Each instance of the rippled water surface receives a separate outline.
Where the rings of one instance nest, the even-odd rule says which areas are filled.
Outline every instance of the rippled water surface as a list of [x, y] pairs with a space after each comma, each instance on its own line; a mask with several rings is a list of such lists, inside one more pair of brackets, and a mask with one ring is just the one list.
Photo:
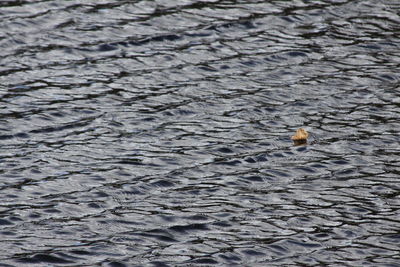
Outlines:
[[[273, 1], [193, 0], [168, 1], [58, 0], [9, 0], [0, 3], [0, 266], [348, 266], [400, 266], [400, 16], [400, 2], [391, 0]], [[307, 145], [295, 146], [289, 138], [300, 126], [312, 133]]]

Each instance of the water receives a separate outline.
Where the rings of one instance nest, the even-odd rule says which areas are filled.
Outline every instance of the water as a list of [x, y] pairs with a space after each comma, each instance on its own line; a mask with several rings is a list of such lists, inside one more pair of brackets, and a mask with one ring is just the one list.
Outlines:
[[[33, 0], [29, 1], [0, 1], [0, 212], [0, 266], [367, 266], [400, 266], [400, 182], [399, 154], [400, 76], [399, 2], [389, 0], [345, 1], [143, 1], [60, 1]], [[289, 137], [300, 127], [306, 128], [312, 135], [307, 145], [294, 146]]]

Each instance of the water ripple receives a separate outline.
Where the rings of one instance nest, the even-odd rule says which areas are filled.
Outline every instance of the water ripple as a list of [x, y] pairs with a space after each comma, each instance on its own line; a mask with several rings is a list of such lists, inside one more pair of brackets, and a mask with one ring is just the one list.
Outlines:
[[[243, 1], [239, 3], [230, 1], [39, 1], [3, 1], [0, 10], [0, 103], [1, 247], [0, 260], [3, 266], [210, 266], [398, 266], [399, 220], [399, 133], [400, 95], [397, 91], [400, 77], [396, 69], [400, 63], [398, 30], [400, 5], [392, 1]], [[308, 144], [294, 147], [289, 137], [301, 126], [312, 134]]]

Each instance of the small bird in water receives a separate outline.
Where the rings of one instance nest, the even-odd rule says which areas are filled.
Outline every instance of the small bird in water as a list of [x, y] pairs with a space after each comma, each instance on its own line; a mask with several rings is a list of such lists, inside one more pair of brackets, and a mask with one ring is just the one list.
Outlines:
[[300, 128], [296, 131], [295, 135], [290, 138], [296, 143], [294, 144], [306, 143], [307, 141], [308, 136], [309, 136], [308, 132], [304, 129], [303, 128]]

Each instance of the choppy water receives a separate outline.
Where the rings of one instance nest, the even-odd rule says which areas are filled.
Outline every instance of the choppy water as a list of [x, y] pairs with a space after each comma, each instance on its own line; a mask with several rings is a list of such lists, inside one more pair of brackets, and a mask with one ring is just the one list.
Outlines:
[[[400, 266], [400, 119], [400, 3], [391, 0], [345, 1], [195, 1], [111, 1], [12, 0], [0, 2], [0, 266], [360, 266]], [[293, 146], [290, 137], [298, 127], [304, 127], [313, 134], [307, 146]]]

